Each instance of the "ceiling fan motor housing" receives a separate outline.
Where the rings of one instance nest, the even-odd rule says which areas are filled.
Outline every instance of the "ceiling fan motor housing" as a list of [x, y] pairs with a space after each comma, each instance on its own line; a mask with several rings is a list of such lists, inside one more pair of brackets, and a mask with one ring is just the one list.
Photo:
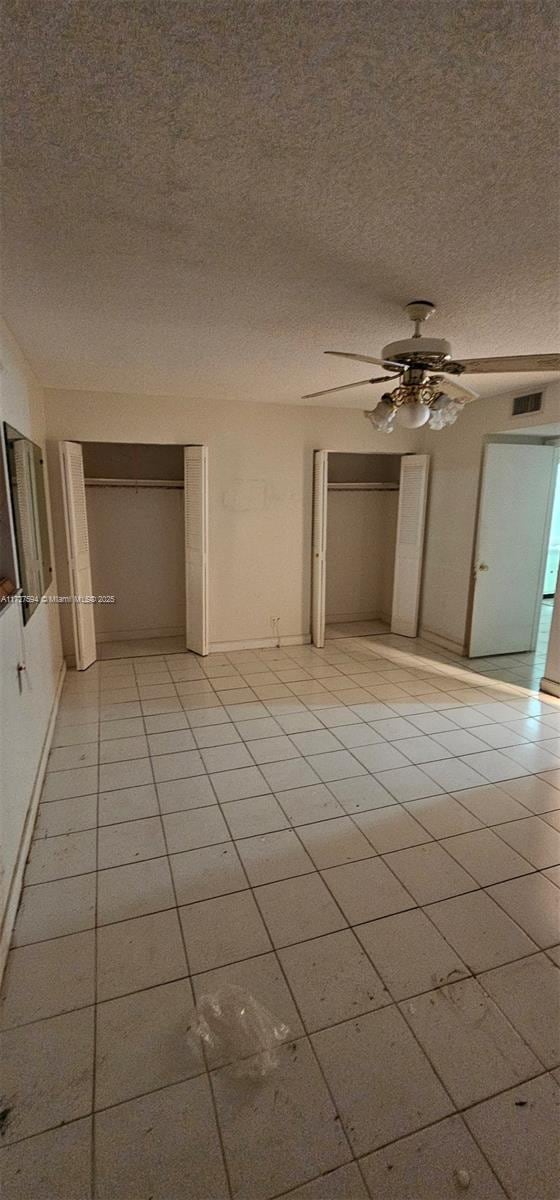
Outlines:
[[414, 337], [396, 341], [385, 346], [382, 351], [382, 357], [384, 361], [390, 361], [432, 370], [443, 369], [446, 363], [451, 357], [451, 347], [449, 342], [444, 339], [439, 339], [420, 337]]

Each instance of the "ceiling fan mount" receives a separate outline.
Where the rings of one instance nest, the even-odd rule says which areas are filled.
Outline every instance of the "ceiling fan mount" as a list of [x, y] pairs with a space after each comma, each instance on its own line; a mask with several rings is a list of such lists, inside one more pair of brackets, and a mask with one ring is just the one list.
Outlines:
[[415, 326], [412, 337], [392, 342], [383, 347], [380, 357], [328, 350], [326, 354], [381, 366], [388, 374], [320, 391], [303, 397], [308, 399], [351, 388], [395, 379], [399, 381], [394, 391], [385, 393], [374, 410], [365, 414], [379, 430], [389, 432], [393, 431], [395, 415], [407, 427], [418, 427], [428, 422], [433, 429], [440, 429], [454, 422], [466, 403], [477, 398], [477, 392], [449, 377], [464, 374], [553, 371], [560, 371], [560, 354], [528, 355], [475, 359], [453, 360], [450, 342], [444, 339], [423, 337], [422, 326], [436, 311], [434, 303], [427, 300], [412, 300], [403, 309]]
[[421, 332], [422, 325], [437, 311], [432, 301], [417, 300], [409, 302], [403, 310], [414, 324], [414, 334], [409, 338], [390, 343], [383, 348], [382, 357], [386, 362], [417, 370], [442, 370], [451, 359], [451, 345], [444, 339], [425, 338]]

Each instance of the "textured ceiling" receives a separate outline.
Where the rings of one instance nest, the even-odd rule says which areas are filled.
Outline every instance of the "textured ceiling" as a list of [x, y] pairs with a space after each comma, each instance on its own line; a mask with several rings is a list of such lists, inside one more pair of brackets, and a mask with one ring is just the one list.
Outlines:
[[[4, 58], [8, 71], [5, 123], [5, 315], [43, 382], [51, 386], [183, 394], [190, 397], [295, 402], [302, 393], [364, 377], [364, 366], [321, 357], [327, 347], [376, 354], [384, 343], [410, 333], [400, 307], [419, 294], [439, 307], [426, 333], [450, 338], [455, 356], [554, 351], [557, 347], [558, 287], [557, 31], [554, 0], [270, 0], [194, 3], [186, 0], [10, 0], [4, 14]], [[551, 379], [552, 375], [468, 377], [486, 395]], [[331, 403], [362, 406], [375, 397], [373, 388], [333, 396]]]

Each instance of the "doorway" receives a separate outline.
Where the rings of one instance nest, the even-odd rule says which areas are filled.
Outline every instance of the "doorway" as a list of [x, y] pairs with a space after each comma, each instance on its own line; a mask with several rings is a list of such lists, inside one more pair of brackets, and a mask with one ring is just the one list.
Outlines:
[[375, 636], [389, 631], [415, 637], [417, 632], [428, 477], [428, 456], [315, 451], [314, 462], [313, 533], [312, 542], [312, 642], [320, 647], [328, 640], [344, 637]]
[[93, 594], [99, 598], [94, 609], [97, 655], [100, 659], [179, 652], [185, 647], [185, 595], [183, 447], [174, 445], [82, 443]]
[[468, 654], [469, 659], [534, 653], [544, 632], [547, 639], [549, 633], [541, 628], [544, 586], [556, 480], [558, 472], [558, 451], [552, 443], [515, 441], [489, 442], [484, 450], [473, 572], [473, 587]]
[[191, 651], [203, 655], [208, 653], [208, 460], [207, 447], [145, 444], [64, 442], [60, 444], [64, 507], [76, 664], [82, 670], [98, 659]]

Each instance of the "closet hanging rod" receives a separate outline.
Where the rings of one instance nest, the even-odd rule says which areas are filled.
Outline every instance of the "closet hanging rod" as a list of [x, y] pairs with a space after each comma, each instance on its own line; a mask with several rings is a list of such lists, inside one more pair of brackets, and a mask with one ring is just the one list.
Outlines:
[[143, 488], [184, 489], [184, 482], [180, 480], [144, 479], [108, 478], [85, 478], [84, 482], [86, 487], [131, 487], [136, 489]]
[[366, 482], [352, 483], [348, 482], [342, 483], [333, 482], [328, 484], [328, 490], [339, 491], [362, 491], [385, 490], [399, 490], [399, 483], [395, 482], [382, 482], [378, 483], [372, 482]]

